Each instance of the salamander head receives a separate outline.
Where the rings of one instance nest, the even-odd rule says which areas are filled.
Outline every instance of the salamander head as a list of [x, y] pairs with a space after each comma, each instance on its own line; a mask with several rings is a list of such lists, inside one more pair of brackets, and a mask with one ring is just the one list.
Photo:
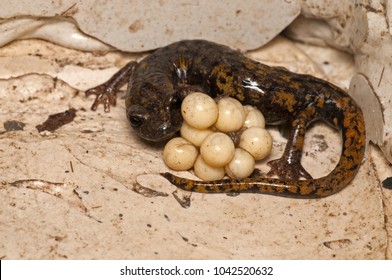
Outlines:
[[181, 101], [175, 91], [168, 93], [156, 87], [149, 83], [140, 86], [129, 91], [126, 99], [127, 117], [130, 124], [137, 134], [142, 138], [149, 141], [159, 142], [170, 138], [177, 132], [180, 130], [183, 120], [180, 109], [181, 105]]

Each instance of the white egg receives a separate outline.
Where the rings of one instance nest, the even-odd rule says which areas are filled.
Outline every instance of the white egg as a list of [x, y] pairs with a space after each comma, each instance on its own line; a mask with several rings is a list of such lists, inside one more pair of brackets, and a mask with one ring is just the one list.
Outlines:
[[219, 167], [224, 166], [230, 162], [234, 155], [235, 146], [231, 138], [227, 135], [221, 132], [214, 132], [206, 137], [200, 147], [200, 152], [205, 162], [212, 166]]
[[200, 147], [202, 143], [209, 134], [213, 133], [213, 130], [209, 129], [198, 129], [191, 126], [185, 122], [183, 122], [180, 132], [181, 136], [190, 142], [197, 147]]
[[218, 117], [216, 122], [214, 126], [220, 131], [225, 132], [229, 132], [238, 131], [243, 125], [245, 118], [245, 112], [243, 107], [241, 103], [237, 100], [233, 98], [227, 97], [221, 99], [217, 101], [218, 107]]
[[245, 119], [243, 126], [243, 128], [258, 127], [265, 128], [265, 119], [262, 113], [256, 108], [249, 105], [245, 105], [247, 106], [244, 106], [246, 116]]
[[257, 127], [250, 127], [242, 132], [240, 138], [239, 147], [245, 150], [251, 154], [256, 160], [264, 159], [270, 152], [272, 148], [272, 139], [268, 131], [263, 128]]
[[[200, 179], [208, 181], [222, 179], [226, 174], [232, 178], [242, 179], [250, 176], [255, 169], [255, 161], [264, 158], [270, 153], [272, 146], [272, 139], [265, 127], [265, 118], [257, 108], [248, 105], [244, 106], [237, 100], [229, 97], [221, 98], [217, 102], [205, 93], [195, 92], [189, 94], [182, 102], [181, 111], [184, 121], [180, 131], [181, 137], [174, 138], [166, 144], [163, 154], [165, 163], [173, 170], [181, 171], [193, 168], [195, 173]], [[230, 137], [225, 133], [240, 131], [240, 138], [237, 149]]]
[[232, 178], [238, 179], [242, 179], [250, 176], [254, 170], [255, 166], [255, 160], [251, 154], [250, 154], [246, 151], [240, 148], [236, 148], [235, 153], [233, 158], [228, 165], [225, 166], [225, 170], [228, 176]]
[[216, 102], [211, 97], [206, 94], [198, 92], [194, 92], [187, 95], [184, 99], [181, 106], [181, 112], [184, 119], [189, 125], [195, 128], [200, 129], [205, 129], [211, 126], [216, 122], [218, 115], [218, 108]]
[[221, 179], [224, 177], [225, 173], [224, 167], [214, 167], [206, 163], [203, 159], [201, 155], [199, 155], [196, 160], [194, 165], [194, 169], [195, 175], [199, 177], [200, 179], [208, 181]]
[[165, 146], [163, 153], [164, 161], [168, 167], [174, 170], [180, 171], [187, 170], [193, 167], [195, 161], [198, 154], [197, 148], [188, 141], [180, 137], [177, 137], [170, 140]]

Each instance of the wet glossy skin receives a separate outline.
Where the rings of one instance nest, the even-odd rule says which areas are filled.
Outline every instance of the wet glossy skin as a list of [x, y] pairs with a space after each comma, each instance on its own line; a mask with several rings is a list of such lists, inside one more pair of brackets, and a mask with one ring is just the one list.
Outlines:
[[[291, 132], [282, 158], [270, 162], [271, 170], [268, 175], [277, 175], [282, 179], [264, 178], [249, 178], [241, 180], [230, 179], [208, 182], [188, 180], [180, 178], [168, 173], [161, 174], [175, 185], [186, 190], [206, 193], [239, 192], [263, 193], [283, 196], [311, 198], [328, 196], [340, 190], [350, 182], [357, 172], [362, 160], [365, 146], [365, 130], [362, 112], [352, 99], [341, 89], [327, 82], [309, 75], [296, 74], [280, 67], [271, 67], [252, 60], [240, 53], [222, 45], [200, 40], [181, 41], [159, 49], [138, 63], [134, 62], [130, 63], [106, 83], [88, 91], [87, 94], [97, 94], [97, 99], [91, 108], [95, 109], [99, 103], [104, 103], [106, 111], [113, 102], [113, 95], [125, 80], [129, 80], [126, 102], [128, 120], [139, 136], [150, 141], [158, 141], [170, 138], [179, 130], [182, 122], [180, 107], [181, 101], [191, 91], [201, 91], [213, 97], [227, 95], [236, 98], [244, 104], [256, 106], [263, 114], [268, 124], [288, 123], [291, 127]], [[300, 163], [306, 128], [310, 123], [317, 120], [326, 121], [341, 132], [343, 142], [342, 155], [335, 169], [325, 177], [313, 180]], [[299, 180], [301, 176], [307, 180]]]

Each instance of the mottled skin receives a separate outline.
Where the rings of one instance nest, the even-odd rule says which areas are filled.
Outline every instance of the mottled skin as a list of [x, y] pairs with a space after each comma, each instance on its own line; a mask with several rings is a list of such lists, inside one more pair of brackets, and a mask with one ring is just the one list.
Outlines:
[[[240, 180], [228, 179], [207, 182], [184, 179], [168, 173], [161, 174], [175, 185], [185, 190], [206, 193], [221, 193], [242, 192], [261, 193], [300, 198], [314, 198], [323, 197], [336, 193], [347, 185], [356, 174], [361, 163], [365, 147], [365, 130], [362, 112], [350, 96], [342, 90], [328, 82], [309, 75], [297, 74], [280, 67], [270, 67], [250, 59], [241, 53], [224, 46], [201, 40], [191, 40], [178, 42], [157, 50], [138, 63], [132, 61], [115, 75], [106, 83], [88, 91], [87, 94], [96, 94], [97, 98], [92, 107], [94, 110], [99, 103], [104, 103], [106, 112], [111, 104], [115, 104], [115, 92], [125, 81], [129, 80], [126, 102], [128, 120], [139, 136], [150, 141], [158, 141], [170, 138], [179, 130], [182, 123], [180, 109], [181, 101], [191, 91], [201, 91], [215, 97], [224, 95], [233, 97], [245, 104], [253, 105], [262, 112], [268, 124], [280, 124], [285, 123], [291, 126], [291, 132], [283, 155], [280, 159], [270, 162], [271, 170], [267, 175], [276, 175], [281, 178], [248, 178]], [[341, 131], [343, 142], [342, 153], [339, 162], [333, 171], [324, 177], [313, 180], [300, 163], [306, 128], [310, 123], [321, 119]], [[307, 180], [299, 180], [302, 176]]]

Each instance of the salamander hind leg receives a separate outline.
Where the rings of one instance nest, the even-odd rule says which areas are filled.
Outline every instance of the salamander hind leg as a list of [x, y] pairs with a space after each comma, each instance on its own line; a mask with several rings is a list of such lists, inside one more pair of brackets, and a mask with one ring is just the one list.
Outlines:
[[115, 106], [116, 104], [116, 96], [117, 92], [122, 86], [128, 82], [132, 74], [134, 69], [138, 62], [132, 61], [122, 68], [116, 73], [106, 82], [93, 88], [89, 89], [85, 92], [86, 96], [95, 95], [97, 96], [94, 102], [91, 107], [91, 110], [95, 111], [99, 104], [103, 104], [105, 113], [110, 111], [110, 105]]
[[286, 157], [282, 156], [281, 158], [268, 162], [268, 164], [271, 168], [269, 172], [266, 174], [269, 176], [277, 176], [282, 179], [290, 179], [297, 180], [302, 177], [306, 179], [312, 179], [312, 176], [307, 172], [299, 161], [289, 161]]
[[281, 158], [274, 160], [270, 161], [268, 164], [271, 168], [267, 175], [270, 176], [277, 176], [282, 179], [288, 179], [297, 180], [302, 177], [306, 179], [312, 179], [312, 177], [304, 168], [301, 163], [301, 159], [304, 142], [306, 127], [308, 122], [311, 118], [312, 114], [309, 114], [309, 112], [305, 112], [298, 117], [292, 124], [292, 129], [289, 136], [284, 152]]

